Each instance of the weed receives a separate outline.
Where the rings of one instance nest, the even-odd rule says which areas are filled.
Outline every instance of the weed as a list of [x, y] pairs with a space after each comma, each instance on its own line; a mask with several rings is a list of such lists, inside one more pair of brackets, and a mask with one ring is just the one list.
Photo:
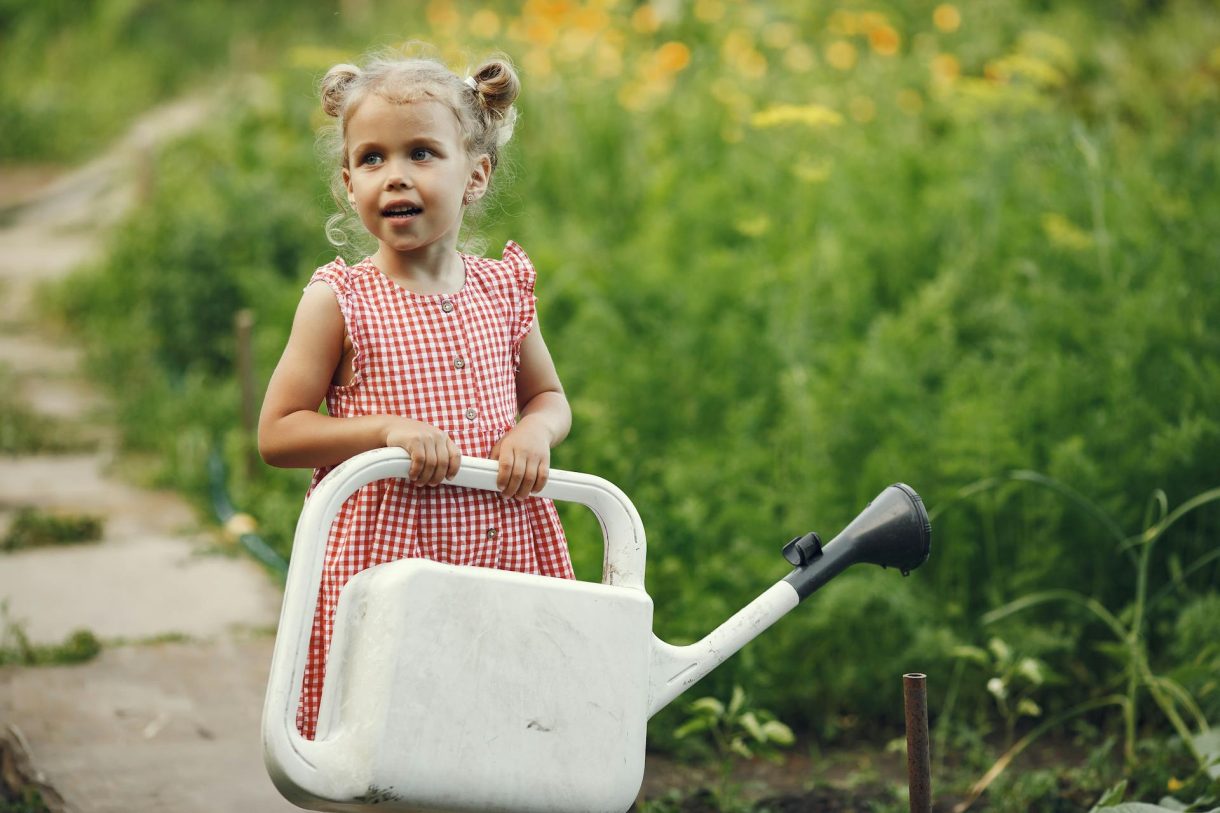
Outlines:
[[681, 739], [698, 734], [708, 739], [719, 762], [719, 785], [713, 792], [717, 809], [724, 811], [747, 810], [751, 807], [743, 802], [738, 789], [732, 783], [733, 761], [738, 758], [751, 759], [760, 756], [771, 758], [778, 757], [780, 748], [789, 746], [796, 740], [791, 730], [766, 710], [747, 707], [745, 691], [739, 686], [735, 686], [728, 704], [708, 695], [690, 703], [688, 720], [674, 731], [675, 738]]
[[[954, 810], [963, 811], [1002, 773], [1020, 752], [1044, 733], [1081, 714], [1107, 706], [1117, 706], [1121, 711], [1124, 727], [1123, 751], [1128, 767], [1136, 765], [1136, 746], [1142, 696], [1147, 694], [1186, 748], [1200, 773], [1206, 771], [1212, 757], [1200, 747], [1200, 736], [1209, 733], [1209, 725], [1195, 698], [1179, 682], [1152, 670], [1148, 649], [1146, 622], [1149, 572], [1152, 550], [1174, 524], [1196, 509], [1220, 500], [1220, 487], [1198, 494], [1170, 512], [1164, 492], [1155, 492], [1145, 513], [1144, 530], [1128, 537], [1106, 511], [1057, 480], [1035, 472], [1020, 471], [978, 483], [962, 491], [973, 496], [1012, 480], [1040, 486], [1067, 496], [1085, 508], [1109, 532], [1119, 553], [1133, 553], [1134, 582], [1130, 606], [1114, 612], [1099, 600], [1075, 590], [1060, 589], [1035, 592], [1008, 603], [984, 615], [983, 623], [990, 623], [1044, 604], [1060, 602], [1085, 609], [1112, 633], [1116, 641], [1097, 647], [1118, 661], [1123, 677], [1122, 690], [1083, 702], [1041, 723], [1008, 749], [972, 788], [969, 796]], [[1191, 731], [1188, 719], [1194, 724], [1199, 734]], [[1210, 561], [1215, 557], [1208, 553], [1204, 558]]]
[[22, 624], [11, 617], [6, 602], [0, 602], [0, 666], [12, 665], [31, 666], [76, 664], [91, 660], [101, 652], [101, 643], [91, 631], [84, 629], [73, 631], [59, 645], [39, 645], [31, 642]]
[[18, 512], [4, 537], [0, 541], [0, 551], [11, 551], [28, 548], [88, 543], [100, 540], [103, 532], [103, 522], [99, 517], [80, 514], [56, 514], [46, 513], [34, 508], [26, 507]]

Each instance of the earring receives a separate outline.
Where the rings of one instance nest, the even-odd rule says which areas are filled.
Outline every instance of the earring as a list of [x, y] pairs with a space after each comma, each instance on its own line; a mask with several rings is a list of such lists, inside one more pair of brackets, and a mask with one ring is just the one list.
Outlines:
[[473, 192], [467, 191], [464, 196], [464, 203], [469, 206], [475, 202], [476, 198]]

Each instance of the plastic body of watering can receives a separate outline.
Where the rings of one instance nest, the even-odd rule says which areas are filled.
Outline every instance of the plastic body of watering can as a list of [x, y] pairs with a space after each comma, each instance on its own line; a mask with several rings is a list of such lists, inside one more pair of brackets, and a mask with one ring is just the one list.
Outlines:
[[[378, 565], [353, 576], [340, 594], [315, 740], [305, 740], [296, 729], [295, 719], [329, 528], [344, 500], [366, 483], [406, 475], [411, 461], [401, 449], [380, 449], [359, 455], [335, 468], [312, 493], [298, 522], [262, 722], [268, 772], [283, 795], [299, 806], [321, 811], [500, 811], [504, 813], [621, 813], [631, 806], [642, 782], [647, 719], [849, 564], [861, 561], [912, 569], [926, 559], [931, 531], [920, 499], [906, 486], [891, 487], [825, 548], [813, 534], [791, 542], [784, 554], [798, 567], [698, 643], [676, 648], [652, 635], [652, 601], [644, 590], [645, 534], [632, 502], [613, 483], [585, 474], [554, 470], [541, 496], [587, 505], [602, 526], [605, 544], [603, 582], [596, 584], [409, 559]], [[495, 490], [496, 462], [465, 457], [453, 485]]]

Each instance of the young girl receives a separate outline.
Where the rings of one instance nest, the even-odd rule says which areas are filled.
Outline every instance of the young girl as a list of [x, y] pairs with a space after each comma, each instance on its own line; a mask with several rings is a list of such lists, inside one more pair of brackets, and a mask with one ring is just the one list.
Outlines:
[[[300, 301], [287, 345], [270, 381], [259, 423], [259, 450], [268, 464], [314, 468], [311, 490], [333, 466], [362, 451], [385, 446], [403, 447], [412, 457], [408, 478], [370, 483], [345, 503], [330, 531], [298, 718], [301, 734], [313, 739], [336, 606], [341, 588], [357, 571], [406, 557], [573, 578], [564, 534], [552, 503], [533, 496], [547, 481], [551, 448], [564, 439], [570, 427], [570, 410], [535, 315], [534, 268], [522, 248], [510, 242], [498, 261], [460, 253], [456, 246], [465, 211], [487, 194], [500, 151], [512, 133], [519, 82], [509, 63], [492, 59], [464, 80], [433, 60], [381, 58], [362, 68], [338, 64], [322, 79], [322, 109], [337, 120], [342, 145], [336, 169], [349, 205], [378, 244], [375, 253], [352, 266], [339, 259], [315, 271]], [[462, 454], [498, 460], [498, 493], [441, 485], [457, 472]]]

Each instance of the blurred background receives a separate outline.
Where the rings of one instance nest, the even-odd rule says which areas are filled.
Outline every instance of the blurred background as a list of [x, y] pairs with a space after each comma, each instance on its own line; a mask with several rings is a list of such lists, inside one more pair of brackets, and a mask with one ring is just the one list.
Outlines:
[[[498, 50], [513, 58], [523, 79], [519, 124], [489, 208], [469, 229], [470, 245], [496, 257], [507, 238], [521, 242], [538, 266], [541, 323], [573, 406], [575, 428], [552, 462], [611, 479], [636, 501], [649, 536], [648, 584], [661, 636], [678, 644], [697, 639], [786, 572], [779, 547], [810, 529], [829, 539], [890, 482], [913, 485], [933, 513], [933, 557], [909, 578], [873, 569], [848, 572], [706, 680], [703, 693], [727, 699], [735, 685], [819, 749], [902, 732], [901, 673], [928, 672], [936, 750], [979, 768], [1025, 733], [1041, 730], [1110, 767], [1076, 781], [1100, 785], [1117, 775], [1186, 798], [1218, 789], [1203, 766], [1220, 748], [1204, 731], [1220, 717], [1220, 13], [1212, 3], [1169, 0], [924, 2], [533, 0], [524, 3], [93, 0], [2, 1], [0, 13], [0, 162], [55, 173], [99, 154], [146, 110], [190, 96], [211, 109], [204, 127], [146, 156], [136, 209], [114, 231], [105, 256], [47, 292], [41, 307], [89, 349], [90, 369], [113, 397], [125, 452], [151, 480], [183, 491], [210, 512], [217, 487], [257, 520], [261, 537], [286, 558], [309, 472], [273, 470], [254, 460], [249, 416], [282, 349], [301, 288], [315, 267], [360, 247], [336, 249], [325, 238], [331, 165], [319, 155], [317, 82], [330, 65], [419, 40], [460, 74]], [[580, 577], [598, 579], [602, 555], [596, 523], [578, 509], [563, 514]], [[680, 750], [681, 707], [653, 721], [653, 746]], [[254, 320], [248, 343], [234, 326], [239, 312]], [[238, 356], [254, 362], [244, 395]]]

